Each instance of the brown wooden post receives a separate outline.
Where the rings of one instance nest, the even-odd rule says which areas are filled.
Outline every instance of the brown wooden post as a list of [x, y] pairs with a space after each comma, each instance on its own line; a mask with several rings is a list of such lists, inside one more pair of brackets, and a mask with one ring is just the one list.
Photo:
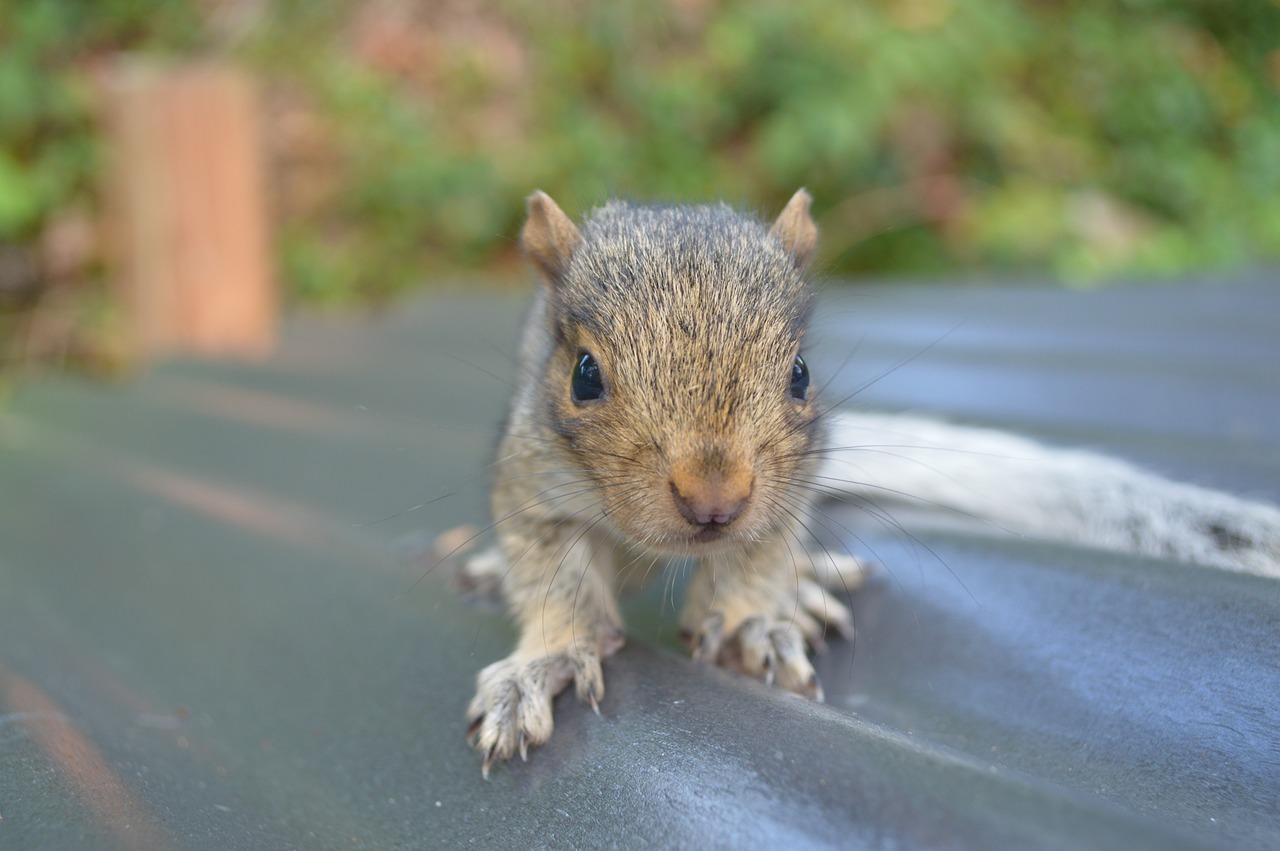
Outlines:
[[107, 234], [114, 262], [116, 291], [125, 311], [131, 347], [140, 355], [182, 351], [213, 355], [257, 356], [269, 352], [275, 343], [278, 305], [269, 239], [258, 106], [253, 82], [245, 73], [222, 65], [169, 68], [123, 64], [111, 76], [106, 86], [105, 115], [109, 153]]

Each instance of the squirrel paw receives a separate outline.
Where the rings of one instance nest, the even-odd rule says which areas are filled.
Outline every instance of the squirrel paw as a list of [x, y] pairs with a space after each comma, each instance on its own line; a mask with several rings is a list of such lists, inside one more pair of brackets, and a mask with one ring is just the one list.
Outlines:
[[813, 579], [801, 578], [796, 585], [797, 596], [786, 611], [780, 611], [771, 616], [757, 614], [743, 619], [735, 628], [727, 628], [725, 615], [717, 610], [709, 614], [688, 640], [693, 658], [737, 671], [788, 691], [822, 701], [823, 692], [815, 672], [805, 652], [806, 643], [817, 652], [825, 651], [824, 633], [829, 627], [846, 639], [851, 639], [854, 633], [852, 614], [847, 607]]
[[881, 573], [885, 569], [877, 563], [846, 554], [821, 551], [807, 550], [813, 573], [813, 578], [821, 587], [837, 592], [851, 593], [861, 587], [871, 578]]
[[[547, 741], [553, 730], [552, 699], [571, 682], [575, 683], [577, 695], [599, 715], [599, 701], [604, 697], [604, 682], [600, 652], [593, 646], [580, 644], [556, 653], [535, 655], [518, 652], [483, 669], [477, 676], [477, 692], [467, 712], [469, 742], [484, 754], [482, 773], [487, 779], [492, 762], [508, 760], [518, 752], [522, 760], [527, 760], [528, 750]], [[622, 635], [617, 631], [603, 649], [606, 656], [622, 644]]]
[[848, 607], [823, 586], [813, 580], [802, 578], [796, 584], [797, 598], [794, 611], [781, 617], [785, 622], [794, 625], [816, 652], [823, 652], [827, 648], [823, 637], [828, 629], [833, 630], [846, 640], [852, 640], [854, 633], [853, 616]]
[[462, 560], [456, 571], [454, 578], [456, 587], [469, 598], [501, 601], [501, 584], [509, 569], [508, 563], [498, 547], [494, 546], [485, 549]]
[[795, 625], [758, 615], [747, 618], [733, 632], [726, 632], [724, 615], [713, 611], [690, 640], [692, 658], [737, 671], [783, 689], [822, 702], [823, 692], [815, 672], [805, 652], [804, 640]]

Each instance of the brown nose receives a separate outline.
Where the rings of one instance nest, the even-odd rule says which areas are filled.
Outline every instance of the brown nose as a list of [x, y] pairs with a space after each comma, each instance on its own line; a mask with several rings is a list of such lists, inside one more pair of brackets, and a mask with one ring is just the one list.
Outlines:
[[747, 505], [752, 492], [753, 476], [748, 469], [728, 475], [717, 473], [699, 476], [680, 470], [674, 470], [670, 478], [670, 487], [675, 505], [682, 516], [691, 523], [698, 526], [727, 525], [740, 515]]

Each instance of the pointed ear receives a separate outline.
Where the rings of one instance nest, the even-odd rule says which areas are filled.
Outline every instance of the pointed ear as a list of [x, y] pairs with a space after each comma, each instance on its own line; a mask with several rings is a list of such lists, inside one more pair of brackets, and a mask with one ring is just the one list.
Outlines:
[[541, 191], [535, 191], [526, 200], [528, 217], [521, 232], [521, 246], [527, 256], [542, 273], [549, 283], [554, 284], [566, 270], [572, 254], [582, 240], [581, 234], [573, 223], [548, 195]]
[[801, 187], [792, 197], [786, 206], [772, 225], [771, 232], [795, 258], [797, 265], [803, 267], [811, 260], [817, 245], [818, 229], [810, 215], [809, 210], [812, 199], [807, 191]]

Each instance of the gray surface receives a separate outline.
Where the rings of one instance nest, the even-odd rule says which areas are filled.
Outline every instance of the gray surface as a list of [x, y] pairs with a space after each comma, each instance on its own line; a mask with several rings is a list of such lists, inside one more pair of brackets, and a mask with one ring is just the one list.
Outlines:
[[[558, 703], [556, 736], [527, 763], [500, 768], [485, 783], [461, 721], [476, 669], [508, 652], [513, 635], [501, 614], [463, 603], [417, 553], [435, 532], [483, 517], [485, 462], [507, 390], [520, 302], [444, 295], [383, 318], [295, 321], [280, 356], [258, 367], [174, 362], [121, 387], [50, 377], [28, 384], [0, 420], [0, 848], [379, 848], [477, 845], [751, 847], [803, 845], [927, 848], [1280, 847], [1280, 584], [1249, 577], [963, 532], [907, 535], [846, 507], [833, 508], [824, 533], [886, 562], [890, 574], [856, 597], [857, 647], [837, 643], [818, 663], [830, 702], [820, 707], [684, 661], [664, 583], [627, 604], [631, 643], [605, 667], [609, 690], [598, 718], [567, 697]], [[1222, 285], [1136, 286], [1084, 294], [1041, 288], [833, 290], [817, 324], [828, 343], [813, 357], [815, 376], [834, 376], [828, 396], [888, 409], [915, 408], [1109, 450], [1183, 478], [1280, 501], [1280, 289], [1261, 276]]]

